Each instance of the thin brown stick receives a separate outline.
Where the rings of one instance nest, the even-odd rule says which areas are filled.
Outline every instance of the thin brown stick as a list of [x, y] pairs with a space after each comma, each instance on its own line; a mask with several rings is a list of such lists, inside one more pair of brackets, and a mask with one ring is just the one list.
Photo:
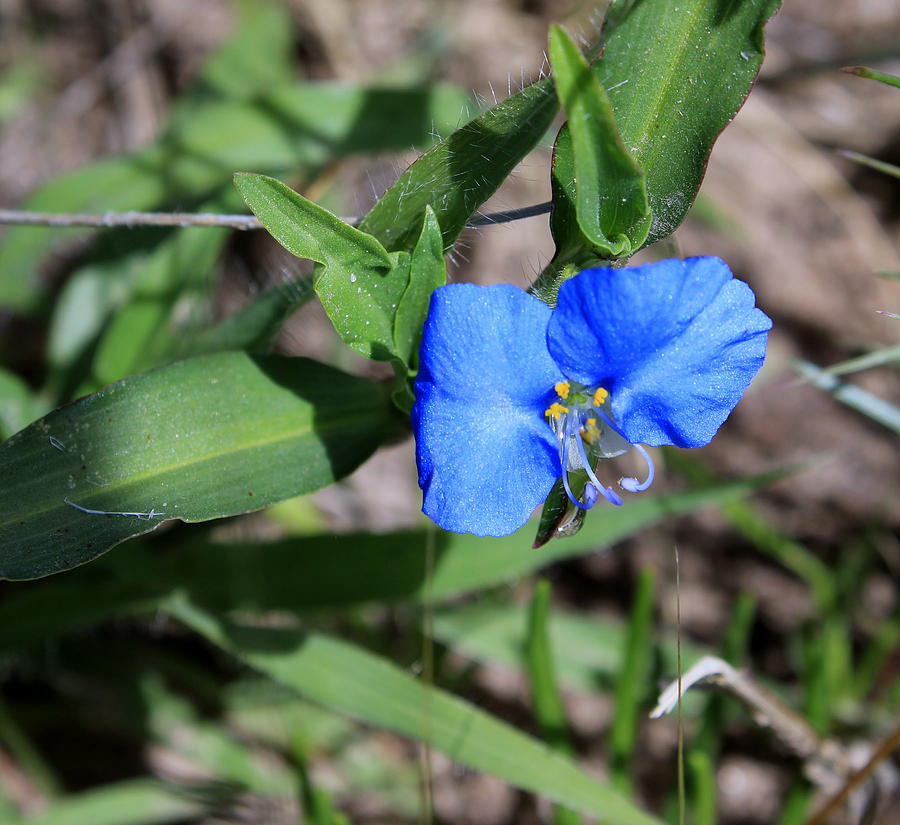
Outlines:
[[251, 215], [232, 215], [208, 213], [160, 213], [129, 211], [125, 212], [108, 212], [99, 214], [85, 213], [53, 213], [12, 210], [0, 210], [0, 224], [58, 227], [77, 227], [100, 228], [150, 226], [163, 227], [223, 227], [244, 230], [260, 229], [261, 225], [258, 219]]
[[845, 803], [849, 796], [863, 784], [873, 773], [878, 766], [891, 755], [894, 750], [900, 747], [900, 725], [898, 725], [882, 743], [869, 760], [861, 769], [851, 774], [844, 783], [840, 791], [829, 800], [807, 821], [806, 825], [823, 825]]
[[[251, 215], [204, 213], [164, 213], [135, 211], [95, 213], [55, 213], [0, 209], [0, 225], [22, 225], [71, 228], [72, 227], [101, 228], [149, 226], [162, 227], [216, 227], [240, 230], [256, 230], [262, 228], [260, 221]], [[486, 214], [475, 214], [466, 226], [472, 228], [510, 222], [549, 213], [553, 204], [547, 202], [522, 208]], [[356, 225], [363, 219], [358, 217], [342, 218], [347, 224]]]

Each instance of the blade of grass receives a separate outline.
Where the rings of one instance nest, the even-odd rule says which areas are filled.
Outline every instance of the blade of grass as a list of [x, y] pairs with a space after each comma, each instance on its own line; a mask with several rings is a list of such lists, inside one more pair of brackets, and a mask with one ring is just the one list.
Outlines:
[[777, 825], [802, 825], [806, 820], [813, 794], [812, 788], [807, 780], [799, 777], [791, 786], [786, 796]]
[[[690, 791], [694, 816], [694, 825], [716, 825], [716, 792], [715, 769], [721, 749], [727, 711], [733, 699], [721, 692], [715, 691], [708, 697], [704, 711], [702, 725], [692, 744], [687, 758], [690, 780]], [[756, 614], [757, 601], [750, 593], [740, 592], [725, 630], [722, 646], [722, 659], [740, 668], [746, 659], [750, 634]]]
[[[543, 739], [555, 750], [572, 757], [574, 753], [570, 738], [565, 708], [557, 685], [553, 662], [554, 658], [548, 626], [551, 607], [551, 586], [548, 580], [540, 577], [536, 583], [529, 609], [525, 653], [532, 694], [533, 708]], [[557, 825], [579, 825], [581, 819], [577, 813], [563, 806], [554, 805], [553, 821]]]
[[707, 752], [695, 749], [690, 752], [687, 758], [687, 762], [690, 780], [692, 787], [692, 819], [693, 825], [716, 825], [716, 786], [715, 767]]
[[900, 649], [900, 610], [895, 615], [880, 623], [871, 640], [862, 652], [853, 674], [853, 693], [856, 700], [862, 702], [872, 693], [885, 666], [895, 651]]
[[891, 364], [900, 361], [900, 345], [896, 345], [877, 350], [852, 359], [847, 360], [823, 369], [824, 373], [831, 375], [842, 375]]
[[848, 150], [839, 150], [838, 153], [843, 157], [854, 162], [895, 178], [900, 178], [900, 167], [890, 163], [879, 160], [863, 154]]
[[[627, 629], [627, 624], [614, 619], [593, 617], [557, 609], [549, 618], [548, 626], [554, 658], [554, 669], [560, 685], [569, 690], [594, 694], [598, 689], [612, 691], [621, 674]], [[481, 602], [443, 610], [435, 617], [435, 636], [456, 652], [478, 662], [488, 662], [516, 670], [523, 669], [525, 609], [522, 605], [498, 605], [488, 598]], [[675, 672], [677, 665], [675, 637], [667, 637], [659, 644], [660, 668], [667, 673]], [[683, 644], [683, 655], [693, 661], [710, 652], [700, 646]]]
[[[213, 643], [278, 682], [287, 685], [306, 698], [375, 726], [428, 743], [462, 765], [497, 776], [523, 790], [531, 791], [590, 814], [599, 815], [614, 825], [659, 825], [659, 821], [645, 813], [611, 789], [591, 779], [571, 761], [546, 749], [542, 744], [470, 704], [434, 686], [428, 686], [387, 660], [342, 641], [319, 633], [233, 625], [204, 612], [182, 598], [174, 597], [166, 602], [167, 611]], [[427, 726], [423, 725], [422, 709], [427, 705], [430, 711]]]
[[556, 683], [551, 642], [548, 628], [551, 605], [551, 587], [548, 579], [538, 578], [529, 609], [525, 653], [535, 715], [543, 737], [555, 750], [571, 755], [573, 751], [569, 735], [565, 709]]
[[900, 435], [900, 408], [893, 404], [855, 385], [839, 381], [836, 377], [812, 363], [796, 359], [792, 365], [797, 372], [818, 388], [830, 393], [836, 400], [877, 422]]
[[[751, 629], [756, 615], [757, 601], [752, 594], [741, 592], [738, 597], [731, 614], [723, 639], [721, 657], [736, 668], [740, 668], [746, 661]], [[709, 762], [714, 764], [718, 759], [724, 727], [725, 715], [730, 702], [734, 702], [726, 695], [718, 691], [710, 694], [703, 716], [703, 724], [695, 739], [692, 751], [702, 751], [707, 755]]]
[[17, 762], [18, 766], [29, 778], [36, 788], [45, 798], [52, 799], [59, 796], [61, 792], [61, 784], [49, 762], [44, 758], [27, 733], [17, 722], [4, 698], [0, 695], [0, 741], [13, 759]]
[[900, 77], [880, 72], [864, 66], [853, 66], [849, 67], [843, 67], [842, 71], [867, 79], [873, 79], [896, 88], [900, 88]]
[[[749, 502], [732, 501], [723, 507], [722, 511], [729, 522], [745, 539], [804, 581], [810, 587], [814, 601], [818, 609], [823, 612], [829, 610], [836, 597], [836, 589], [830, 568], [806, 548], [780, 532], [767, 522]], [[700, 462], [686, 455], [684, 451], [671, 450], [666, 452], [667, 465], [682, 474], [694, 484], [715, 484], [715, 475]]]
[[28, 825], [159, 825], [189, 820], [207, 814], [207, 806], [186, 796], [184, 792], [157, 781], [141, 779], [118, 782], [65, 797], [44, 813], [28, 821]]
[[633, 788], [633, 762], [637, 741], [640, 710], [649, 688], [651, 658], [653, 653], [652, 622], [654, 609], [655, 575], [651, 569], [646, 568], [641, 571], [636, 585], [625, 643], [623, 664], [614, 695], [614, 713], [610, 736], [610, 769], [613, 785], [626, 795], [631, 795]]

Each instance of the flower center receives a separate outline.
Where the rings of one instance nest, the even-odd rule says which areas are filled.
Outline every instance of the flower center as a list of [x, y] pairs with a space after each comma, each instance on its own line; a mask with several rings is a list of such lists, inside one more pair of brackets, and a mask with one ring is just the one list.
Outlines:
[[[636, 492], [646, 490], [652, 483], [654, 475], [653, 463], [643, 445], [629, 443], [614, 422], [609, 406], [610, 392], [602, 387], [589, 387], [568, 381], [560, 381], [553, 386], [558, 400], [552, 402], [544, 413], [558, 440], [562, 481], [569, 499], [581, 509], [590, 509], [601, 495], [617, 507], [623, 503], [618, 493], [600, 482], [595, 473], [595, 466], [600, 459], [620, 456], [634, 447], [646, 461], [648, 469], [647, 477], [642, 483], [631, 477], [619, 478], [619, 486], [627, 491]], [[569, 474], [584, 470], [588, 478], [580, 500], [573, 492]]]

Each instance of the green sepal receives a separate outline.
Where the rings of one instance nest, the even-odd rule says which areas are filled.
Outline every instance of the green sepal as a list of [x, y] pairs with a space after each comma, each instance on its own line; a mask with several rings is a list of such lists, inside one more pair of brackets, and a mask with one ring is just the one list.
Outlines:
[[[563, 538], [575, 535], [583, 526], [587, 511], [576, 506], [570, 501], [561, 478], [556, 481], [543, 506], [535, 539], [532, 545], [534, 549], [538, 549], [554, 538]], [[574, 494], [581, 498], [588, 479], [587, 473], [582, 470], [569, 473], [569, 482]]]

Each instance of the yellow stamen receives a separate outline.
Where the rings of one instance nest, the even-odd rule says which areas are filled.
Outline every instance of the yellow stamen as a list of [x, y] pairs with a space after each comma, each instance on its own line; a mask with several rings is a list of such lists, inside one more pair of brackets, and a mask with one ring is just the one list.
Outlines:
[[568, 413], [568, 408], [557, 402], [555, 402], [545, 411], [544, 415], [558, 420], [563, 413]]
[[601, 387], [596, 390], [593, 397], [593, 405], [599, 407], [603, 405], [609, 396], [609, 392], [605, 389]]
[[580, 433], [584, 441], [591, 445], [600, 438], [601, 434], [595, 418], [592, 417], [587, 419], [584, 426], [581, 428]]
[[561, 381], [554, 384], [554, 389], [557, 394], [560, 398], [564, 400], [568, 398], [570, 391], [570, 383], [567, 381]]

